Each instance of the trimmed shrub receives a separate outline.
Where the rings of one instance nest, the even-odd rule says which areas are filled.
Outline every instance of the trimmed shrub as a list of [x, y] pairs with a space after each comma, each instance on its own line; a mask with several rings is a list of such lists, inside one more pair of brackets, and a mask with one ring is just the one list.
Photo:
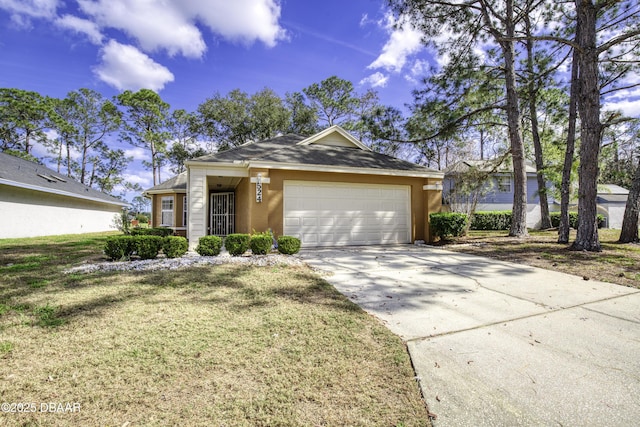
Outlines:
[[300, 249], [301, 243], [300, 239], [296, 238], [292, 236], [285, 236], [287, 235], [278, 237], [277, 242], [277, 247], [279, 252], [283, 254], [289, 255], [298, 253]]
[[137, 236], [145, 236], [149, 235], [156, 236], [165, 237], [173, 235], [173, 229], [166, 227], [155, 227], [151, 228], [135, 228], [131, 230], [131, 234]]
[[156, 258], [162, 246], [163, 242], [163, 238], [159, 236], [151, 235], [144, 235], [140, 236], [135, 236], [135, 242], [136, 254], [142, 259], [152, 259]]
[[272, 238], [270, 234], [265, 233], [261, 234], [255, 234], [250, 237], [249, 245], [251, 250], [253, 254], [260, 255], [264, 255], [270, 252], [273, 242]]
[[444, 213], [433, 213], [429, 215], [432, 236], [444, 239], [449, 236], [456, 237], [462, 236], [464, 233], [468, 223], [468, 215], [461, 213], [448, 212]]
[[179, 236], [168, 236], [163, 239], [162, 246], [162, 250], [167, 258], [177, 258], [183, 256], [187, 252], [188, 248], [188, 242], [186, 238]]
[[238, 256], [243, 254], [249, 249], [250, 235], [248, 234], [229, 234], [225, 239], [224, 243], [225, 247], [231, 256]]
[[507, 230], [510, 228], [512, 219], [512, 211], [487, 211], [485, 212], [478, 212], [474, 213], [470, 228], [473, 230]]
[[218, 236], [212, 235], [208, 235], [199, 238], [198, 244], [195, 250], [199, 255], [204, 256], [215, 256], [219, 255], [221, 250], [222, 244], [222, 239]]
[[[569, 224], [570, 228], [577, 229], [578, 225], [578, 212], [569, 212]], [[560, 219], [561, 213], [559, 212], [551, 212], [550, 215], [551, 222], [553, 227], [559, 227], [560, 223]], [[597, 218], [598, 228], [603, 228], [605, 221], [604, 215], [600, 214], [597, 214]]]
[[129, 259], [135, 250], [135, 245], [136, 237], [128, 235], [123, 235], [119, 236], [107, 237], [104, 248], [104, 252], [107, 257], [112, 260], [120, 260]]

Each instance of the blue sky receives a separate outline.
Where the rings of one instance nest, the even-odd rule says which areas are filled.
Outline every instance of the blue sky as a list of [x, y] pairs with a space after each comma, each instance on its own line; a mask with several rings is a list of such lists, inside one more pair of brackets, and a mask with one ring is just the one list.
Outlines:
[[[194, 111], [198, 105], [217, 92], [224, 95], [236, 87], [252, 95], [267, 86], [283, 97], [286, 93], [300, 90], [333, 75], [352, 81], [360, 94], [371, 88], [377, 90], [381, 103], [401, 108], [412, 101], [411, 90], [415, 89], [428, 64], [447, 59], [437, 58], [420, 43], [420, 34], [408, 25], [395, 29], [393, 16], [385, 6], [384, 0], [325, 0], [321, 1], [287, 0], [0, 0], [0, 87], [12, 87], [36, 91], [44, 95], [61, 98], [70, 91], [85, 87], [95, 90], [109, 98], [126, 89], [150, 88], [157, 91], [172, 107]], [[640, 117], [640, 85], [610, 97], [604, 105], [609, 108], [619, 108], [632, 117]], [[125, 178], [146, 188], [152, 187], [151, 173], [141, 168], [141, 161], [149, 156], [142, 149], [127, 146], [127, 154], [136, 158]], [[640, 83], [640, 75], [628, 76], [628, 83]], [[163, 178], [169, 178], [169, 170], [163, 172]]]
[[[151, 88], [173, 107], [194, 111], [198, 105], [217, 92], [224, 95], [236, 87], [252, 95], [267, 86], [283, 97], [288, 92], [297, 91], [333, 75], [352, 81], [360, 94], [371, 88], [377, 90], [383, 104], [401, 108], [412, 100], [411, 91], [416, 85], [429, 53], [421, 46], [419, 33], [411, 28], [393, 29], [393, 17], [382, 0], [326, 0], [320, 1], [274, 0], [0, 0], [0, 87], [12, 87], [36, 91], [44, 95], [61, 98], [70, 91], [85, 87], [93, 89], [110, 98], [126, 89]], [[142, 149], [127, 146], [127, 154], [135, 158], [126, 178], [146, 188], [152, 187], [151, 173], [143, 169], [140, 162], [148, 156]], [[43, 147], [36, 155], [46, 155]], [[171, 175], [165, 170], [162, 179]]]
[[352, 81], [360, 93], [373, 86], [378, 91], [383, 103], [400, 107], [411, 100], [411, 91], [415, 86], [416, 68], [423, 64], [425, 52], [420, 45], [418, 34], [410, 29], [393, 31], [391, 16], [381, 0], [328, 0], [315, 2], [287, 0], [85, 0], [0, 0], [0, 86], [33, 90], [49, 96], [64, 97], [67, 92], [83, 87], [92, 88], [109, 97], [125, 89], [137, 90], [142, 87], [154, 89], [173, 107], [191, 110], [216, 92], [224, 94], [237, 87], [251, 94], [267, 86], [282, 96], [334, 75]]

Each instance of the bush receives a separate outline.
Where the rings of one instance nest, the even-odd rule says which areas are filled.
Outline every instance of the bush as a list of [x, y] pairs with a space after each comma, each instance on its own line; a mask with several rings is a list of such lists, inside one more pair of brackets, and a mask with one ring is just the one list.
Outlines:
[[255, 234], [250, 237], [249, 245], [251, 250], [253, 254], [260, 255], [264, 255], [270, 252], [273, 242], [272, 237], [270, 233], [262, 233], [258, 234]]
[[195, 250], [199, 255], [204, 256], [215, 256], [219, 255], [221, 250], [222, 244], [222, 240], [220, 237], [213, 235], [208, 235], [206, 236], [200, 237], [198, 244]]
[[[570, 228], [577, 229], [578, 225], [578, 212], [569, 212], [569, 224]], [[551, 212], [550, 215], [551, 222], [553, 227], [559, 227], [560, 223], [560, 219], [561, 213], [559, 212]], [[604, 215], [600, 214], [597, 214], [597, 218], [598, 228], [603, 228], [605, 221]]]
[[166, 227], [154, 227], [152, 228], [135, 228], [131, 229], [131, 234], [137, 236], [148, 236], [146, 235], [165, 237], [173, 235], [173, 229]]
[[434, 237], [439, 237], [440, 239], [444, 239], [449, 236], [458, 237], [463, 235], [468, 223], [468, 215], [461, 213], [457, 213], [450, 212], [446, 213], [433, 213], [429, 215], [430, 220], [431, 232]]
[[477, 212], [473, 215], [473, 219], [471, 223], [470, 229], [475, 230], [506, 230], [510, 229], [512, 218], [512, 211], [488, 211], [486, 212]]
[[135, 215], [135, 218], [139, 223], [144, 224], [148, 224], [149, 222], [149, 218], [147, 215], [139, 213]]
[[300, 239], [290, 236], [285, 236], [278, 237], [277, 242], [277, 247], [279, 252], [283, 254], [289, 255], [298, 253], [300, 249], [301, 243]]
[[135, 245], [136, 237], [127, 235], [120, 236], [107, 237], [104, 248], [104, 252], [107, 257], [112, 260], [120, 260], [129, 259], [135, 250]]
[[226, 248], [230, 255], [234, 256], [238, 256], [243, 254], [249, 249], [250, 235], [248, 234], [230, 234], [225, 238], [224, 244]]
[[151, 235], [144, 235], [140, 236], [135, 236], [135, 246], [137, 255], [142, 259], [152, 259], [156, 258], [162, 246], [163, 242], [163, 238], [159, 236]]
[[167, 258], [177, 258], [183, 256], [187, 252], [188, 248], [188, 242], [186, 238], [179, 236], [168, 236], [163, 239], [162, 246], [162, 250]]

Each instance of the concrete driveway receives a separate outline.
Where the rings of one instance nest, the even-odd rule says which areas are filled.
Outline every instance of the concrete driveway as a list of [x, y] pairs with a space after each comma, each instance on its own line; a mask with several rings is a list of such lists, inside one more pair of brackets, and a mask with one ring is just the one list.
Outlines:
[[323, 271], [324, 277], [351, 300], [378, 318], [392, 331], [406, 341], [422, 391], [431, 412], [437, 416], [435, 426], [485, 426], [550, 425], [567, 426], [637, 426], [640, 422], [640, 290], [589, 280], [565, 274], [422, 246], [403, 245], [398, 246], [327, 248], [304, 249], [301, 254], [309, 265]]

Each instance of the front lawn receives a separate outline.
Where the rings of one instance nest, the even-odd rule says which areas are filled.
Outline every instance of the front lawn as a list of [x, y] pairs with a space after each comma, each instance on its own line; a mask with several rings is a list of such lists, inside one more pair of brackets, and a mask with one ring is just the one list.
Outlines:
[[[603, 251], [599, 253], [575, 251], [568, 250], [568, 245], [557, 244], [557, 230], [529, 230], [530, 236], [524, 239], [507, 237], [508, 231], [470, 231], [468, 236], [457, 238], [442, 245], [446, 249], [495, 258], [581, 276], [589, 280], [598, 280], [633, 287], [640, 288], [640, 244], [621, 244], [617, 243], [621, 230], [599, 229], [599, 235]], [[575, 240], [575, 230], [571, 230], [570, 241]]]
[[[307, 268], [287, 266], [261, 267], [238, 265], [195, 267], [177, 271], [77, 274], [65, 275], [61, 271], [84, 260], [99, 260], [104, 234], [53, 238], [0, 240], [0, 401], [17, 404], [11, 408], [22, 413], [2, 413], [0, 425], [124, 425], [307, 426], [362, 425], [397, 426], [429, 425], [428, 417], [408, 356], [401, 340]], [[43, 412], [54, 409], [63, 413]]]

